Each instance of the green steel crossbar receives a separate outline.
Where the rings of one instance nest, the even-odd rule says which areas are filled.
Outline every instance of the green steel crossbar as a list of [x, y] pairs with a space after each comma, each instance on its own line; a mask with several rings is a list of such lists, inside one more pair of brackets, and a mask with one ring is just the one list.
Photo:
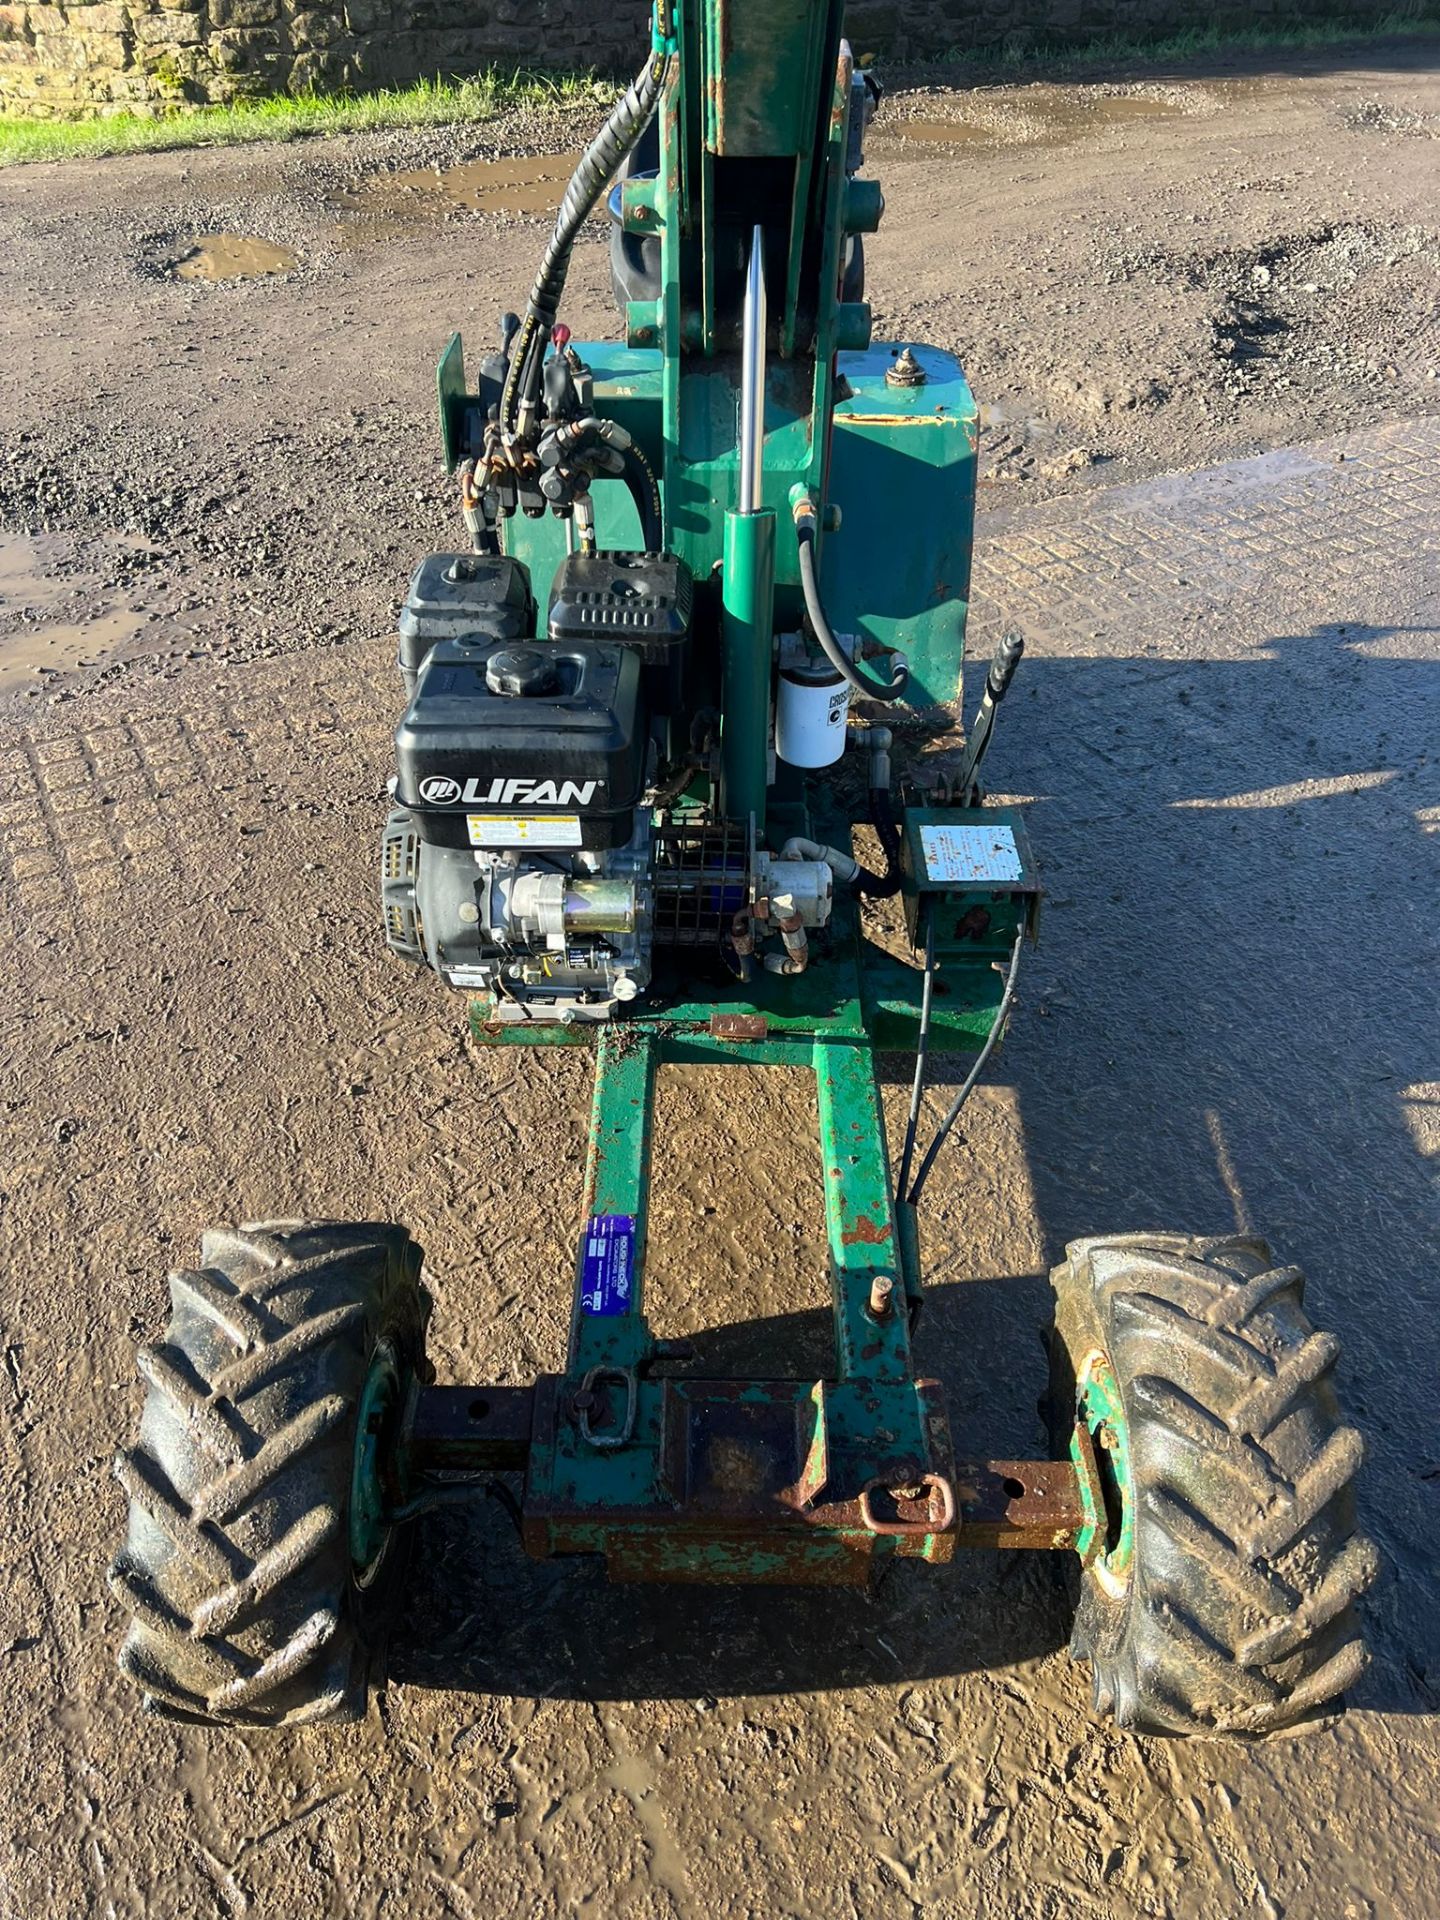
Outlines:
[[597, 1044], [594, 1095], [582, 1214], [586, 1224], [598, 1220], [628, 1220], [633, 1223], [627, 1253], [629, 1283], [622, 1311], [586, 1312], [581, 1291], [587, 1240], [579, 1247], [567, 1366], [568, 1377], [578, 1380], [594, 1367], [633, 1368], [648, 1356], [652, 1344], [642, 1310], [650, 1155], [655, 1078], [663, 1047], [658, 1030], [639, 1024], [605, 1027]]

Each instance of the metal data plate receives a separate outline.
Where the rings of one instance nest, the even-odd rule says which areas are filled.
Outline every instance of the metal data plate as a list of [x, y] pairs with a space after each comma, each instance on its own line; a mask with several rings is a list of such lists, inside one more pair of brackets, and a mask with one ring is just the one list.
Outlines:
[[922, 825], [918, 831], [925, 878], [932, 884], [961, 886], [984, 885], [1002, 886], [1020, 881], [1024, 876], [1024, 867], [1012, 827], [1001, 823], [990, 825]]
[[902, 819], [907, 893], [1034, 895], [1042, 890], [1018, 807], [982, 806], [965, 808], [906, 808]]

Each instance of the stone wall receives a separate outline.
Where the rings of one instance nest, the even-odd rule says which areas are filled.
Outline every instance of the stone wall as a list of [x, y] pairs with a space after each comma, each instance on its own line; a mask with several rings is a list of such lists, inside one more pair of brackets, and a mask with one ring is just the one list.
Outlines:
[[[44, 117], [154, 109], [174, 104], [228, 101], [245, 94], [401, 85], [422, 78], [471, 74], [492, 65], [629, 71], [643, 42], [648, 0], [616, 0], [598, 9], [588, 0], [166, 0], [60, 0], [56, 5], [5, 2], [0, 5], [0, 111]], [[968, 47], [1023, 47], [1117, 33], [1152, 34], [1209, 24], [1262, 25], [1303, 16], [1378, 20], [1394, 13], [1394, 0], [1224, 0], [1198, 10], [1179, 0], [905, 0], [854, 0], [846, 19], [856, 51], [912, 60]]]

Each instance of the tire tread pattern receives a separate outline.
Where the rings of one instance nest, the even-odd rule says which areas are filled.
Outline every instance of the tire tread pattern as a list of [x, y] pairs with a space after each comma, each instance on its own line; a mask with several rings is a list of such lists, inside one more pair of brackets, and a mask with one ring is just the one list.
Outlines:
[[364, 1710], [367, 1648], [356, 1618], [345, 1523], [356, 1409], [371, 1349], [381, 1330], [394, 1327], [417, 1353], [426, 1317], [418, 1248], [395, 1226], [275, 1222], [207, 1233], [200, 1268], [171, 1275], [172, 1317], [163, 1343], [140, 1350], [136, 1364], [147, 1389], [138, 1444], [117, 1456], [116, 1475], [131, 1501], [127, 1539], [110, 1572], [110, 1588], [130, 1617], [119, 1666], [142, 1687], [148, 1707], [183, 1719], [267, 1726], [352, 1718]]
[[1270, 1733], [1324, 1708], [1359, 1677], [1367, 1661], [1354, 1604], [1379, 1571], [1375, 1547], [1355, 1526], [1354, 1480], [1364, 1454], [1359, 1434], [1340, 1422], [1331, 1380], [1339, 1348], [1331, 1335], [1314, 1332], [1303, 1310], [1303, 1274], [1275, 1262], [1266, 1243], [1246, 1235], [1208, 1239], [1139, 1233], [1078, 1241], [1055, 1272], [1057, 1364], [1071, 1383], [1086, 1354], [1097, 1345], [1107, 1353], [1126, 1405], [1136, 1512], [1135, 1549], [1128, 1589], [1117, 1596], [1090, 1574], [1084, 1580], [1071, 1651], [1091, 1663], [1096, 1705], [1130, 1728], [1155, 1732]]

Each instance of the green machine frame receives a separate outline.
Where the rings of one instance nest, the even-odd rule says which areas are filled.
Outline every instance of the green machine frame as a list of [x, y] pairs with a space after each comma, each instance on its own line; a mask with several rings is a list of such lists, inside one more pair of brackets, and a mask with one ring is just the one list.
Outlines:
[[[565, 1360], [530, 1384], [438, 1384], [426, 1357], [423, 1252], [399, 1224], [269, 1221], [205, 1234], [199, 1267], [172, 1272], [169, 1331], [137, 1357], [147, 1389], [138, 1442], [116, 1459], [130, 1514], [110, 1586], [129, 1618], [119, 1662], [153, 1707], [191, 1721], [294, 1727], [358, 1717], [405, 1578], [404, 1526], [426, 1511], [495, 1494], [533, 1555], [598, 1554], [618, 1580], [857, 1584], [899, 1559], [946, 1562], [963, 1546], [1069, 1550], [1085, 1569], [1070, 1650], [1089, 1665], [1094, 1708], [1135, 1731], [1261, 1734], [1324, 1714], [1366, 1666], [1353, 1604], [1381, 1563], [1354, 1523], [1360, 1434], [1339, 1423], [1331, 1377], [1337, 1346], [1303, 1312], [1303, 1276], [1254, 1234], [1107, 1234], [1074, 1240], [1052, 1275], [1049, 1459], [958, 1459], [939, 1383], [916, 1373], [925, 1184], [1005, 1028], [1041, 891], [1018, 809], [986, 801], [976, 777], [1024, 639], [999, 640], [957, 765], [926, 763], [927, 711], [959, 700], [971, 557], [977, 413], [958, 362], [931, 347], [871, 342], [861, 244], [882, 213], [878, 187], [858, 176], [873, 90], [841, 39], [841, 0], [655, 0], [651, 48], [573, 171], [526, 302], [468, 384], [458, 335], [440, 362], [441, 424], [472, 551], [427, 555], [406, 599], [399, 641], [409, 694], [381, 855], [383, 926], [392, 951], [467, 990], [475, 1047], [581, 1046], [594, 1051], [593, 1105]], [[722, 1068], [733, 1108], [766, 1072], [814, 1077], [834, 1360], [765, 1350], [753, 1376], [657, 1329], [649, 1194], [660, 1075], [698, 1063]], [[561, 314], [571, 249], [606, 193], [623, 344], [576, 344]], [[892, 1172], [877, 1055], [913, 1051], [909, 1112]], [[917, 1138], [930, 1050], [970, 1057], [925, 1147]], [[745, 1217], [746, 1169], [711, 1172], [714, 1211]], [[862, 811], [884, 858], [851, 842]]]
[[[949, 1559], [957, 1544], [1099, 1548], [1105, 1521], [1090, 1435], [1081, 1427], [1068, 1461], [956, 1461], [938, 1384], [915, 1377], [910, 1339], [922, 1298], [915, 1210], [896, 1198], [873, 1053], [918, 1044], [920, 974], [912, 961], [869, 940], [852, 905], [837, 901], [829, 939], [802, 973], [710, 988], [679, 972], [623, 1017], [596, 1027], [502, 1023], [485, 1000], [471, 1003], [477, 1043], [594, 1045], [597, 1073], [566, 1368], [531, 1387], [422, 1387], [389, 1499], [398, 1508], [427, 1476], [448, 1470], [523, 1469], [522, 1534], [531, 1553], [600, 1552], [618, 1579], [826, 1582], [863, 1581], [879, 1556]], [[620, 211], [625, 232], [659, 242], [659, 297], [628, 305], [624, 345], [585, 344], [597, 411], [627, 429], [658, 472], [666, 545], [689, 564], [697, 584], [697, 629], [716, 653], [723, 724], [719, 812], [760, 838], [812, 833], [809, 798], [798, 779], [772, 779], [767, 737], [774, 634], [799, 625], [803, 600], [791, 511], [798, 500], [817, 511], [822, 585], [836, 625], [909, 658], [912, 710], [959, 697], [973, 518], [977, 411], [957, 360], [932, 348], [871, 344], [869, 307], [839, 297], [846, 243], [879, 225], [881, 190], [846, 167], [856, 75], [842, 36], [840, 0], [682, 0], [678, 18], [657, 18], [656, 52], [672, 61], [660, 113], [659, 170], [624, 180]], [[817, 1091], [836, 1360], [826, 1379], [695, 1379], [653, 1338], [645, 1313], [647, 1199], [656, 1074], [681, 1061], [810, 1069]], [[932, 1046], [976, 1052], [998, 1020], [1004, 957], [1034, 918], [1039, 889], [1017, 814], [989, 807], [942, 816], [1010, 827], [1024, 871], [1006, 884], [928, 884], [910, 860], [905, 899], [912, 931], [922, 898], [941, 971], [928, 1029]], [[757, 229], [765, 301], [762, 454], [757, 498], [744, 499], [740, 305]], [[468, 390], [458, 334], [439, 365], [441, 425], [451, 467], [480, 446], [485, 395]], [[506, 547], [547, 580], [565, 553], [565, 528], [550, 516], [505, 522]], [[596, 494], [600, 547], [640, 545], [637, 511], [620, 485]], [[906, 812], [906, 845], [932, 816]]]
[[[408, 1499], [425, 1475], [441, 1470], [523, 1470], [522, 1536], [531, 1554], [601, 1553], [615, 1579], [848, 1583], [866, 1581], [877, 1556], [949, 1559], [959, 1544], [1099, 1551], [1105, 1532], [1103, 1494], [1089, 1433], [1079, 1428], [1069, 1461], [956, 1461], [938, 1382], [915, 1377], [910, 1337], [923, 1300], [916, 1212], [895, 1198], [874, 1056], [877, 1035], [894, 1045], [918, 1012], [902, 1000], [897, 975], [916, 973], [870, 945], [848, 914], [828, 956], [763, 1000], [716, 991], [601, 1029], [566, 1369], [530, 1387], [422, 1387], [394, 1499]], [[675, 1363], [647, 1325], [644, 1287], [649, 1169], [656, 1075], [663, 1065], [699, 1063], [810, 1069], [815, 1078], [837, 1364], [827, 1378], [699, 1379]], [[993, 1022], [999, 987], [993, 962], [976, 955], [955, 968], [955, 995], [940, 1017], [947, 1047], [976, 1046]], [[1000, 926], [1033, 911], [1034, 893], [965, 892], [938, 896], [948, 925], [985, 903]], [[593, 1240], [618, 1222], [607, 1295], [599, 1311], [587, 1289]], [[515, 1028], [492, 1025], [477, 1002], [471, 1024], [478, 1041], [515, 1045]], [[551, 1044], [588, 1044], [570, 1028], [531, 1031]]]

